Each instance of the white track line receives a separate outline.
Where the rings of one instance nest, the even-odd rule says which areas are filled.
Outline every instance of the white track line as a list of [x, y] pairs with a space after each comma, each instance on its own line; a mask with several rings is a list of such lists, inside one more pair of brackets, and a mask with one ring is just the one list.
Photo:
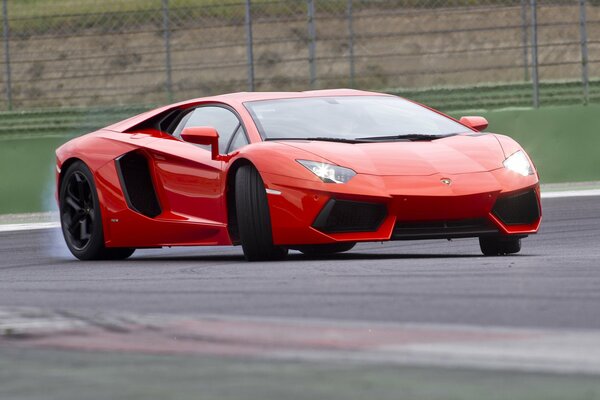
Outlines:
[[577, 197], [600, 196], [600, 189], [591, 189], [587, 190], [568, 190], [562, 191], [546, 192], [542, 192], [541, 198], [558, 198]]
[[44, 223], [32, 223], [10, 224], [0, 225], [0, 232], [8, 232], [23, 231], [36, 230], [56, 228], [60, 227], [60, 222], [46, 222]]
[[[57, 222], [45, 222], [43, 223], [30, 223], [8, 224], [0, 224], [0, 232], [9, 232], [22, 231], [35, 230], [59, 228], [61, 223]], [[581, 197], [600, 196], [600, 189], [591, 189], [587, 190], [571, 190], [547, 192], [542, 192], [542, 199], [558, 198]]]

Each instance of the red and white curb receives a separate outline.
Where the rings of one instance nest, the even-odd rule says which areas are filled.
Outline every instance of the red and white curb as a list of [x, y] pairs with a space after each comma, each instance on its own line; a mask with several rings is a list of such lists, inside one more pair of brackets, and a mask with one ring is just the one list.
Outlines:
[[541, 372], [600, 374], [600, 331], [563, 331], [427, 324], [392, 324], [359, 322], [204, 316], [196, 317], [148, 316], [129, 314], [99, 314], [90, 316], [80, 312], [47, 312], [28, 309], [0, 310], [0, 346], [18, 346], [72, 350], [166, 354], [207, 355], [226, 357], [251, 357], [265, 359], [367, 363]]

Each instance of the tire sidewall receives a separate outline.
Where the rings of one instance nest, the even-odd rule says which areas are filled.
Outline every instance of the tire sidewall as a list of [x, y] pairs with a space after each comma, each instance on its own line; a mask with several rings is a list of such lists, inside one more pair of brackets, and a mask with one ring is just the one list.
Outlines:
[[272, 228], [269, 204], [262, 178], [258, 170], [251, 165], [244, 165], [238, 169], [235, 176], [236, 210], [240, 239], [245, 256], [248, 261], [282, 260], [287, 254], [287, 249], [273, 244]]
[[[104, 248], [104, 240], [102, 218], [100, 207], [100, 203], [93, 175], [87, 165], [81, 161], [76, 161], [67, 168], [67, 170], [61, 180], [59, 196], [59, 209], [61, 225], [61, 229], [67, 246], [73, 255], [79, 259], [84, 260], [88, 260], [98, 258]], [[90, 241], [82, 249], [78, 249], [72, 245], [63, 222], [63, 210], [65, 195], [67, 184], [72, 176], [76, 172], [82, 173], [88, 181], [92, 195], [94, 208], [92, 229]]]

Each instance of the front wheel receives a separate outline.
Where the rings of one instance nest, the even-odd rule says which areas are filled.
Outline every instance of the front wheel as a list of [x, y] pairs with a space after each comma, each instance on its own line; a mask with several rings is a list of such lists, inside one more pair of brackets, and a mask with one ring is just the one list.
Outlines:
[[521, 249], [521, 238], [516, 238], [508, 236], [491, 236], [487, 237], [479, 237], [480, 248], [482, 252], [485, 256], [491, 256], [504, 255], [518, 253]]
[[135, 249], [129, 248], [105, 248], [99, 201], [91, 171], [83, 162], [78, 161], [69, 166], [61, 180], [59, 196], [61, 227], [67, 246], [73, 255], [81, 260], [113, 260], [124, 259], [132, 255]]
[[265, 186], [257, 170], [252, 165], [246, 165], [239, 168], [235, 177], [235, 199], [240, 238], [245, 257], [249, 261], [281, 260], [286, 257], [288, 249], [273, 245], [270, 214]]

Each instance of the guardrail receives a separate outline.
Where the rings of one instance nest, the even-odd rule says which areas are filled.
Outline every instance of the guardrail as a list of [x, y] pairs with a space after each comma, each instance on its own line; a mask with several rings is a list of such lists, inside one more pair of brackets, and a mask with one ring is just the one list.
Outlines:
[[[141, 106], [135, 105], [114, 107], [68, 108], [55, 108], [0, 112], [0, 136], [47, 135], [74, 136], [92, 131], [127, 118], [159, 105], [158, 104]], [[503, 84], [411, 90], [401, 89], [387, 89], [386, 92], [408, 98], [446, 112], [462, 110], [487, 109], [489, 110], [510, 107], [531, 107], [532, 98], [531, 87], [525, 82], [515, 84]], [[540, 84], [541, 102], [546, 105], [566, 105], [581, 103], [581, 82], [574, 81], [564, 82], [544, 82]], [[589, 99], [594, 102], [600, 102], [600, 80], [592, 80], [589, 86]]]

